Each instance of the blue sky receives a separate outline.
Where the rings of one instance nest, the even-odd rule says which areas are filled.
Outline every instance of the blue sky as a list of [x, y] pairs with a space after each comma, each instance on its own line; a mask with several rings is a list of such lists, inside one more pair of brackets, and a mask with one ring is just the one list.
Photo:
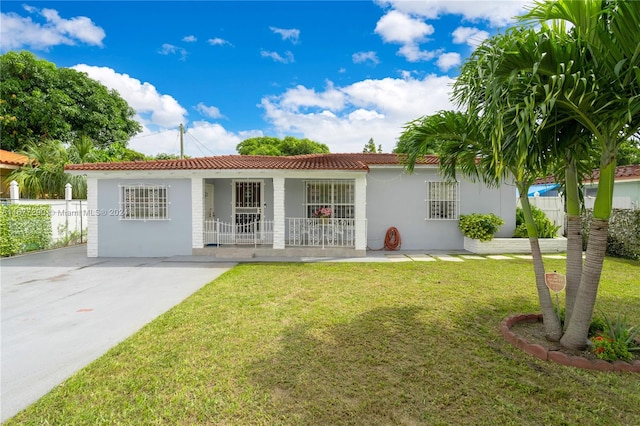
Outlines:
[[472, 1], [450, 0], [317, 1], [31, 1], [2, 1], [0, 28], [0, 48], [3, 54], [10, 50], [28, 50], [60, 67], [72, 67], [118, 91], [136, 111], [144, 131], [129, 142], [130, 147], [148, 154], [179, 152], [178, 124], [186, 125], [185, 153], [194, 157], [235, 153], [236, 144], [247, 138], [257, 136], [301, 136], [327, 144], [332, 152], [360, 152], [370, 138], [386, 152], [392, 151], [406, 121], [453, 107], [449, 99], [450, 88], [463, 61], [482, 40], [514, 24], [512, 17], [522, 13], [527, 2], [516, 0]]

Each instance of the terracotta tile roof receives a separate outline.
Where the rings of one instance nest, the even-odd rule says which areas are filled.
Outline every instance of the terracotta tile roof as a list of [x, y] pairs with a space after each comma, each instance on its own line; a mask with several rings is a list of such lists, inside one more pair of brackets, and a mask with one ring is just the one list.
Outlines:
[[[400, 165], [400, 160], [396, 154], [370, 154], [366, 153], [346, 154], [335, 153], [337, 154], [314, 154], [284, 157], [231, 155], [183, 159], [140, 161], [100, 163], [70, 164], [66, 166], [64, 170], [73, 171], [98, 171], [169, 170], [238, 169], [269, 169], [292, 170], [369, 170], [369, 165]], [[438, 158], [434, 156], [428, 156], [420, 164], [438, 165]]]
[[6, 165], [18, 166], [22, 166], [29, 163], [29, 157], [24, 155], [4, 150], [0, 150], [0, 163]]
[[[615, 174], [615, 181], [622, 181], [627, 180], [640, 179], [640, 165], [627, 165], [625, 166], [620, 166], [616, 167]], [[586, 175], [583, 179], [583, 183], [590, 183], [599, 181], [600, 173], [599, 169], [594, 169], [590, 175]], [[536, 180], [536, 184], [555, 183], [556, 179], [552, 176], [544, 178], [540, 178]]]
[[[627, 180], [634, 179], [640, 179], [640, 165], [628, 165], [616, 167], [615, 174], [615, 181]], [[595, 169], [590, 176], [585, 177], [584, 183], [589, 183], [593, 180], [595, 182], [599, 181], [600, 173], [599, 169]]]

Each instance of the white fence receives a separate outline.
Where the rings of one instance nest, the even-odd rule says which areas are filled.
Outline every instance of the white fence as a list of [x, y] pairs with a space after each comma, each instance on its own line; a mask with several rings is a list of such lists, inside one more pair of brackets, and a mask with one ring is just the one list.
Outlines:
[[[626, 197], [619, 196], [621, 197], [613, 197], [612, 204], [612, 208], [617, 209], [632, 209], [639, 208], [632, 202], [631, 197], [626, 196]], [[589, 197], [585, 197], [585, 208], [589, 209], [593, 209], [595, 200], [595, 197]]]
[[529, 201], [531, 205], [536, 207], [543, 211], [548, 218], [557, 226], [559, 226], [558, 235], [564, 235], [565, 218], [564, 201], [561, 196], [555, 196], [551, 197], [529, 197]]
[[[564, 199], [560, 196], [554, 196], [552, 197], [530, 197], [529, 201], [531, 205], [537, 207], [543, 211], [546, 215], [555, 225], [560, 226], [559, 235], [564, 235], [565, 216], [564, 205]], [[612, 205], [614, 209], [632, 209], [639, 208], [632, 202], [630, 197], [613, 197]], [[593, 197], [584, 197], [585, 208], [592, 209], [594, 204], [595, 198]], [[520, 206], [519, 200], [517, 205]]]

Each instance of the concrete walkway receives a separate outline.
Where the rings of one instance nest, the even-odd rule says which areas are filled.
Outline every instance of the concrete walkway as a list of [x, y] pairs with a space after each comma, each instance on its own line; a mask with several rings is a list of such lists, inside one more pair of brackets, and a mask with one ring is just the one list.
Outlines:
[[55, 386], [160, 315], [233, 266], [234, 263], [204, 262], [189, 258], [86, 258], [86, 246], [77, 246], [0, 260], [1, 294], [1, 422], [5, 421], [47, 393]]

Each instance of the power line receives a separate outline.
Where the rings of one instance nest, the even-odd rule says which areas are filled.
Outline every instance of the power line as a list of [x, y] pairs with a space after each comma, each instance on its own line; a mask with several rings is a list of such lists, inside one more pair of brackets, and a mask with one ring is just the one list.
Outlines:
[[206, 145], [201, 142], [188, 130], [185, 133], [193, 139], [201, 153], [204, 155], [207, 155], [202, 151], [201, 147], [208, 151], [211, 155], [216, 155], [216, 153], [209, 149]]

